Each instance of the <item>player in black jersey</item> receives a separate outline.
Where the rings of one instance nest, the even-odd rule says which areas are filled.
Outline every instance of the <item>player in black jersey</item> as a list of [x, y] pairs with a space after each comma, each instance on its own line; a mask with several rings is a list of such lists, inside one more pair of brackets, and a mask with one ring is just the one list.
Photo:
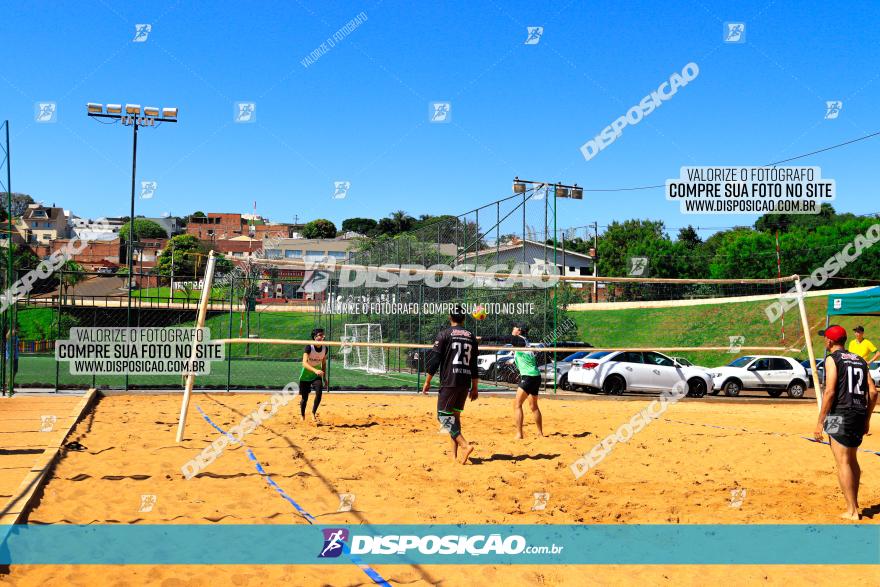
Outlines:
[[[466, 465], [473, 448], [461, 434], [461, 412], [469, 395], [472, 402], [478, 398], [478, 378], [477, 361], [478, 347], [476, 338], [472, 332], [464, 327], [465, 312], [462, 307], [456, 306], [449, 318], [451, 325], [438, 333], [428, 358], [426, 379], [421, 393], [427, 394], [433, 377], [439, 369], [441, 376], [437, 410], [442, 429], [449, 432], [452, 442], [453, 458]], [[462, 455], [459, 459], [459, 447], [462, 451]]]
[[858, 492], [861, 472], [857, 459], [857, 450], [869, 428], [870, 417], [877, 402], [878, 394], [864, 359], [857, 354], [848, 352], [844, 348], [847, 337], [846, 330], [839, 325], [833, 325], [818, 334], [825, 336], [825, 346], [829, 353], [825, 360], [825, 386], [819, 418], [814, 436], [817, 441], [824, 441], [823, 431], [828, 433], [830, 446], [837, 465], [839, 482], [847, 504], [847, 511], [840, 516], [846, 519], [857, 521], [861, 518], [858, 503]]

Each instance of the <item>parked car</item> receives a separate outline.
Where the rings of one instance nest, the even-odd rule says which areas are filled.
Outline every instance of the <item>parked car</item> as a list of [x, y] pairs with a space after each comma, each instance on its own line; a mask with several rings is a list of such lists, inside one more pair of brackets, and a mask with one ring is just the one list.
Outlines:
[[677, 383], [684, 382], [687, 386], [689, 397], [702, 397], [711, 389], [712, 381], [707, 372], [695, 367], [685, 367], [675, 362], [672, 358], [655, 351], [597, 351], [581, 359], [576, 359], [568, 373], [568, 380], [573, 387], [600, 390], [611, 395], [620, 395], [627, 391], [659, 391], [671, 390]]
[[[539, 366], [546, 364], [553, 363], [554, 359], [559, 362], [568, 357], [572, 351], [545, 351], [537, 354], [537, 362]], [[557, 341], [554, 346], [564, 348], [584, 348], [585, 352], [589, 352], [587, 349], [593, 348], [592, 344], [580, 341]], [[552, 344], [542, 343], [537, 343], [532, 345], [538, 348], [552, 347]]]
[[113, 275], [115, 274], [115, 270], [113, 268], [109, 267], [99, 267], [97, 270], [97, 274], [100, 275]]
[[[520, 374], [515, 362], [515, 358], [514, 351], [506, 352], [508, 353], [504, 355], [496, 361], [488, 378], [494, 381], [501, 381], [509, 383], [518, 383], [520, 379]], [[533, 343], [529, 345], [529, 349], [537, 349], [543, 346], [541, 343]], [[547, 353], [537, 353], [536, 359], [540, 360], [541, 355]]]
[[[824, 359], [819, 357], [816, 358], [817, 371], [819, 379], [820, 385], [824, 385], [825, 376], [824, 371]], [[807, 381], [808, 387], [813, 386], [812, 375], [810, 371], [810, 364], [809, 359], [805, 359], [807, 360], [799, 361], [806, 371], [807, 377]]]
[[520, 376], [514, 360], [514, 356], [512, 354], [501, 357], [495, 364], [491, 379], [494, 381], [512, 383], [518, 383], [520, 379]]
[[[869, 364], [869, 372], [875, 383], [875, 385], [880, 386], [880, 361], [876, 361]], [[824, 358], [817, 358], [817, 368], [820, 385], [824, 385], [825, 378], [824, 367]], [[810, 373], [809, 360], [800, 361], [801, 363], [807, 371], [808, 377], [808, 385], [813, 386], [812, 377]]]
[[772, 397], [779, 397], [784, 391], [792, 398], [802, 398], [806, 392], [808, 377], [807, 371], [802, 364], [792, 358], [780, 356], [744, 356], [736, 359], [728, 365], [710, 370], [713, 394], [722, 391], [729, 396], [736, 396], [744, 389], [765, 390]]
[[584, 358], [591, 354], [587, 351], [580, 351], [571, 354], [557, 361], [555, 365], [551, 361], [539, 368], [543, 382], [551, 387], [555, 378], [556, 386], [565, 390], [571, 390], [571, 386], [568, 380], [568, 374], [575, 360]]
[[693, 367], [699, 369], [708, 370], [706, 367], [695, 365], [687, 359], [682, 357], [671, 357], [675, 362], [684, 367]]
[[[513, 351], [502, 350], [496, 352], [490, 351], [486, 354], [479, 355], [477, 359], [478, 371], [479, 377], [486, 379], [495, 380], [495, 376], [497, 371], [496, 366], [496, 362], [503, 357], [513, 357]], [[510, 345], [505, 345], [505, 347], [513, 347]]]

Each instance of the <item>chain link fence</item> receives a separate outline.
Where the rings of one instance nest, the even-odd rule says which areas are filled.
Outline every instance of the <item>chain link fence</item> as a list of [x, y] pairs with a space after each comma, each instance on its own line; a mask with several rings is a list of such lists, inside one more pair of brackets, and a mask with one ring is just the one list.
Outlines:
[[[484, 321], [467, 320], [478, 336], [496, 337], [509, 334], [512, 321], [530, 324], [533, 340], [552, 339], [553, 323], [562, 323], [570, 292], [556, 299], [556, 290], [524, 287], [435, 287], [425, 281], [379, 288], [344, 283], [338, 273], [331, 275], [323, 292], [303, 292], [304, 270], [279, 264], [275, 266], [249, 266], [245, 274], [216, 275], [209, 301], [206, 323], [212, 338], [310, 340], [313, 328], [324, 328], [328, 340], [343, 340], [346, 324], [380, 324], [384, 343], [400, 345], [383, 348], [385, 370], [381, 373], [345, 368], [341, 349], [330, 348], [330, 386], [341, 389], [418, 389], [424, 380], [425, 352], [405, 347], [412, 344], [430, 344], [447, 321], [449, 304], [484, 305], [490, 312]], [[54, 341], [66, 339], [72, 327], [166, 327], [195, 325], [202, 286], [197, 276], [172, 278], [141, 271], [134, 274], [135, 287], [129, 297], [127, 275], [104, 272], [71, 273], [60, 271], [17, 303], [17, 388], [63, 389], [93, 387], [116, 389], [174, 389], [183, 386], [183, 377], [172, 375], [71, 375], [68, 363], [54, 361]], [[529, 190], [457, 216], [444, 216], [392, 237], [355, 238], [347, 263], [370, 265], [394, 264], [502, 266], [548, 264], [565, 270], [565, 238], [559, 238], [557, 248], [546, 245], [553, 223], [552, 191]], [[195, 377], [196, 389], [277, 389], [299, 377], [303, 348], [296, 344], [228, 343], [224, 362], [213, 362], [210, 374]], [[403, 304], [419, 306], [417, 313], [385, 312], [381, 307]], [[344, 311], [347, 303], [360, 302], [359, 311]], [[481, 373], [488, 379], [505, 379], [495, 371]]]

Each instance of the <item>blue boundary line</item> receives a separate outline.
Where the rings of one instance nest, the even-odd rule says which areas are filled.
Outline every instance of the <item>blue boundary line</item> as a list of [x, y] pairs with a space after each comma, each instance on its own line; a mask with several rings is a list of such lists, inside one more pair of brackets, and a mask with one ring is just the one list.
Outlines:
[[[310, 514], [286, 493], [271, 477], [264, 469], [251, 449], [245, 445], [242, 440], [241, 444], [246, 448], [248, 458], [254, 462], [256, 469], [266, 480], [269, 485], [274, 488], [279, 495], [287, 501], [313, 526], [316, 522], [316, 518]], [[358, 555], [352, 553], [348, 544], [343, 541], [343, 553], [349, 558], [351, 562], [357, 566], [378, 585], [392, 587], [390, 583], [386, 580], [376, 571], [362, 560]], [[238, 443], [231, 434], [227, 433], [214, 423], [204, 411], [198, 406], [195, 407], [207, 422], [212, 427], [222, 434], [230, 438], [234, 443]]]

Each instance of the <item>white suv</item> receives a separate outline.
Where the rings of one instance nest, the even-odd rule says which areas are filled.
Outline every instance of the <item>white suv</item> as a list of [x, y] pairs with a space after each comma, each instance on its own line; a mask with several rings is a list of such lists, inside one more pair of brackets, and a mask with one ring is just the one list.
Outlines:
[[711, 387], [712, 380], [704, 370], [693, 367], [683, 367], [672, 359], [658, 352], [648, 351], [596, 351], [583, 358], [574, 360], [568, 374], [569, 384], [574, 388], [600, 389], [610, 395], [620, 395], [627, 391], [661, 391], [675, 389], [676, 385], [683, 384], [687, 386], [688, 397], [703, 397]]
[[771, 397], [779, 397], [785, 391], [791, 398], [803, 398], [809, 379], [805, 368], [798, 362], [791, 358], [780, 356], [745, 356], [736, 359], [726, 366], [708, 369], [713, 381], [713, 395], [723, 390], [727, 396], [737, 396], [742, 389], [766, 390]]

